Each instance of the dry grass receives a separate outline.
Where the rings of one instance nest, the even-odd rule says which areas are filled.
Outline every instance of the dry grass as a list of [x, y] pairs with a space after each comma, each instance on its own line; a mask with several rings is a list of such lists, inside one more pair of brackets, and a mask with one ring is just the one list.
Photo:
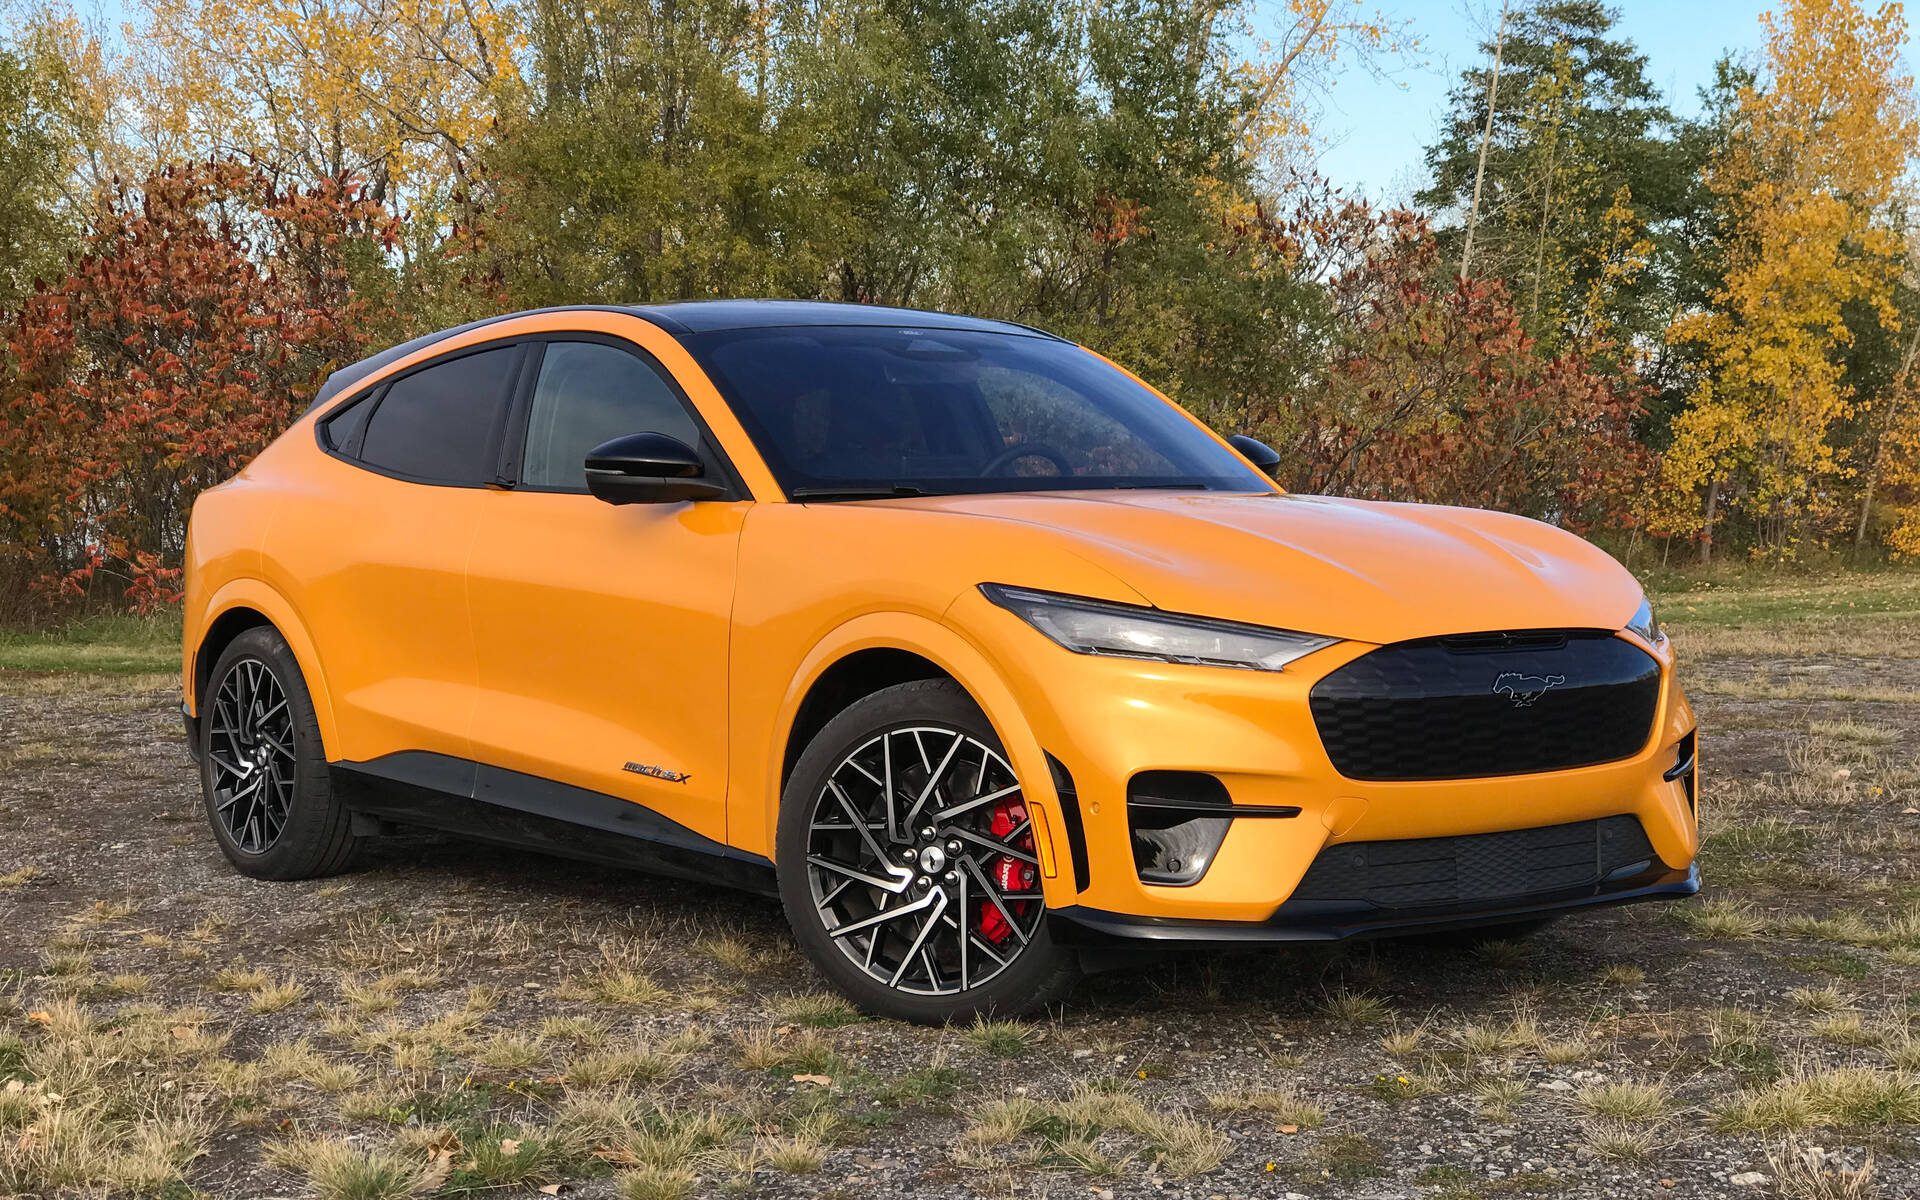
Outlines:
[[257, 1015], [278, 1012], [289, 1007], [300, 1000], [305, 994], [305, 986], [293, 980], [264, 983], [250, 991], [248, 1006], [249, 1010]]
[[1664, 1114], [1670, 1106], [1669, 1092], [1664, 1084], [1630, 1081], [1621, 1081], [1584, 1088], [1574, 1094], [1574, 1103], [1584, 1112], [1592, 1116], [1613, 1119], [1624, 1122], [1638, 1122], [1649, 1121]]
[[205, 1100], [178, 1086], [172, 1071], [191, 1069], [226, 1046], [225, 1034], [205, 1030], [205, 1014], [150, 1006], [128, 1007], [109, 1019], [69, 998], [27, 1011], [28, 1036], [17, 1041], [6, 1055], [12, 1063], [0, 1116], [0, 1192], [15, 1194], [121, 1191], [148, 1194], [181, 1184], [188, 1167], [205, 1149], [215, 1127], [215, 1115]]
[[1783, 1200], [1874, 1200], [1879, 1195], [1874, 1157], [1867, 1153], [1859, 1166], [1849, 1166], [1840, 1154], [1833, 1153], [1789, 1139], [1768, 1149], [1767, 1158], [1774, 1180], [1774, 1188]]
[[[1713, 901], [1582, 916], [1540, 946], [1500, 942], [1478, 952], [1364, 945], [1287, 951], [1287, 973], [1236, 958], [1099, 977], [1085, 1010], [1052, 1024], [988, 1020], [931, 1030], [868, 1020], [817, 981], [758, 917], [677, 911], [673, 900], [607, 907], [579, 892], [535, 917], [499, 916], [502, 881], [432, 872], [448, 903], [406, 905], [411, 862], [298, 893], [296, 903], [329, 913], [325, 937], [260, 936], [253, 914], [227, 894], [181, 898], [138, 883], [76, 892], [74, 871], [7, 861], [0, 893], [34, 928], [0, 978], [0, 1194], [175, 1197], [231, 1191], [333, 1197], [532, 1195], [539, 1185], [646, 1200], [898, 1190], [923, 1168], [947, 1190], [981, 1197], [1129, 1193], [1159, 1181], [1170, 1193], [1471, 1196], [1599, 1194], [1678, 1176], [1673, 1196], [1728, 1187], [1702, 1172], [1764, 1169], [1782, 1200], [1864, 1200], [1913, 1192], [1914, 1160], [1904, 1152], [1920, 1119], [1920, 966], [1920, 828], [1904, 810], [1920, 802], [1920, 748], [1901, 710], [1730, 703], [1739, 696], [1906, 693], [1920, 676], [1900, 664], [1851, 677], [1775, 662], [1762, 677], [1723, 663], [1728, 689], [1696, 688], [1712, 739], [1707, 861]], [[86, 749], [32, 706], [0, 757], [51, 780]], [[58, 703], [95, 715], [121, 703], [160, 729], [167, 691], [101, 696], [98, 681], [61, 687]], [[1535, 1163], [1501, 1178], [1464, 1164], [1456, 1146], [1492, 1137]], [[1772, 629], [1706, 634], [1720, 651], [1786, 636]], [[128, 769], [145, 786], [161, 776], [135, 748]], [[149, 844], [183, 845], [199, 831], [182, 823]], [[1190, 1018], [1197, 997], [1209, 1028], [1167, 1036]], [[1557, 1064], [1579, 1090], [1537, 1087]]]
[[[1024, 1096], [1010, 1096], [978, 1105], [953, 1154], [957, 1162], [980, 1169], [1004, 1164], [994, 1151], [1023, 1146], [1024, 1162], [1061, 1162], [1087, 1175], [1115, 1175], [1137, 1156], [1148, 1155], [1161, 1171], [1178, 1178], [1205, 1174], [1221, 1166], [1233, 1143], [1223, 1133], [1189, 1116], [1151, 1109], [1118, 1083], [1078, 1084], [1066, 1098], [1043, 1103]], [[1125, 1135], [1131, 1146], [1108, 1146], [1107, 1134]]]
[[1763, 919], [1750, 905], [1736, 901], [1715, 899], [1693, 904], [1678, 905], [1671, 910], [1675, 918], [1698, 936], [1711, 940], [1744, 939], [1757, 936], [1765, 927]]
[[8, 891], [20, 888], [40, 876], [42, 871], [36, 866], [29, 864], [15, 869], [0, 875], [0, 890]]
[[1920, 1078], [1910, 1072], [1853, 1066], [1823, 1069], [1803, 1065], [1773, 1083], [1744, 1091], [1714, 1112], [1713, 1123], [1721, 1132], [1787, 1132], [1822, 1126], [1890, 1126], [1920, 1124]]
[[1322, 1005], [1322, 1011], [1331, 1020], [1343, 1026], [1353, 1027], [1383, 1023], [1390, 1018], [1391, 1010], [1384, 1000], [1373, 993], [1340, 988], [1327, 992]]
[[299, 1138], [270, 1143], [264, 1150], [268, 1164], [302, 1177], [321, 1200], [400, 1200], [426, 1188], [428, 1183], [427, 1162], [385, 1149], [359, 1146], [341, 1139], [321, 1138]]
[[1238, 1088], [1206, 1094], [1204, 1100], [1211, 1111], [1228, 1113], [1255, 1112], [1268, 1116], [1278, 1125], [1294, 1127], [1298, 1130], [1314, 1129], [1325, 1123], [1326, 1115], [1324, 1108], [1293, 1089], [1260, 1090]]

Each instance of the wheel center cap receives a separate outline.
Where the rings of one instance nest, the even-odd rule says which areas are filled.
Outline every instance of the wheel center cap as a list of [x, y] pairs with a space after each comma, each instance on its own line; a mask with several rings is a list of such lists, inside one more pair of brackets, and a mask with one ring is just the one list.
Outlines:
[[939, 846], [925, 846], [919, 853], [918, 862], [921, 870], [927, 874], [935, 874], [943, 870], [946, 864], [946, 855]]

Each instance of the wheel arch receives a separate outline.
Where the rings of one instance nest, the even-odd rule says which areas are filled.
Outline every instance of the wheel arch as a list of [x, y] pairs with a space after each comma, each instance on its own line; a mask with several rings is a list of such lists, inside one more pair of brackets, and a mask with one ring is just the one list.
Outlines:
[[[984, 653], [954, 628], [920, 615], [889, 612], [865, 614], [842, 624], [817, 643], [796, 672], [774, 722], [775, 742], [767, 761], [778, 769], [766, 790], [763, 817], [771, 849], [771, 831], [777, 827], [781, 800], [795, 762], [811, 738], [845, 705], [882, 688], [914, 679], [949, 678], [965, 690], [992, 727], [1022, 784], [1029, 805], [1046, 810], [1039, 825], [1044, 887], [1051, 893], [1056, 886], [1054, 835], [1060, 828], [1058, 803], [1046, 758], [1010, 686]], [[1069, 903], [1071, 898], [1051, 899], [1049, 903]]]
[[205, 624], [193, 650], [189, 670], [192, 686], [186, 702], [197, 720], [214, 665], [227, 646], [248, 629], [264, 627], [273, 629], [287, 642], [299, 666], [313, 704], [322, 739], [323, 756], [331, 759], [336, 737], [331, 701], [313, 642], [289, 601], [269, 585], [256, 579], [233, 579], [221, 588], [207, 606]]

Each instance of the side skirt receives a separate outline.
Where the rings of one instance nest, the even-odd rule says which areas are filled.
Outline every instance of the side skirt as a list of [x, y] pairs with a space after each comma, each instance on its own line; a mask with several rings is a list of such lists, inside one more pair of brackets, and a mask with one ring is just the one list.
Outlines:
[[426, 827], [476, 840], [608, 865], [743, 889], [767, 896], [778, 895], [771, 860], [712, 840], [642, 805], [613, 796], [517, 772], [431, 752], [405, 751], [364, 762], [337, 761], [329, 765], [343, 802], [354, 812], [406, 825]]

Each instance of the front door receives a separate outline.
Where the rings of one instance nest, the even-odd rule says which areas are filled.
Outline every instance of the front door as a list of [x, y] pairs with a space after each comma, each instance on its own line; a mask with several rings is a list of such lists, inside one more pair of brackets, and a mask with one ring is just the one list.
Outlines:
[[[537, 349], [522, 427], [518, 470], [512, 488], [489, 493], [469, 560], [468, 594], [479, 663], [479, 691], [471, 738], [480, 762], [635, 803], [714, 841], [725, 839], [728, 638], [738, 540], [749, 503], [743, 499], [612, 506], [587, 494], [583, 465], [587, 450], [613, 437], [640, 432], [666, 433], [699, 449], [719, 468], [706, 434], [662, 368], [631, 343], [557, 337]], [[584, 819], [568, 805], [592, 805], [594, 797], [548, 793], [556, 816]]]

